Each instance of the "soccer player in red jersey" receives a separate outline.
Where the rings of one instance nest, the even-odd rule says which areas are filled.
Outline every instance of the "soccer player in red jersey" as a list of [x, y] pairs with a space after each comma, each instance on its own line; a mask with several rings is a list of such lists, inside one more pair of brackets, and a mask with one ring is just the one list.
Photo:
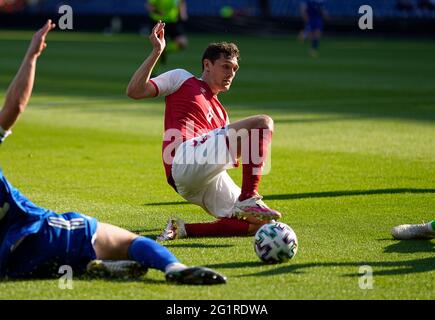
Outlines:
[[[281, 214], [267, 206], [257, 192], [273, 132], [273, 121], [268, 115], [256, 115], [230, 124], [227, 112], [216, 96], [220, 93], [228, 91], [239, 68], [239, 51], [235, 43], [211, 43], [205, 51], [202, 60], [203, 72], [201, 78], [197, 78], [187, 71], [182, 69], [172, 70], [150, 79], [151, 73], [166, 45], [164, 37], [165, 23], [157, 22], [149, 37], [153, 50], [132, 77], [127, 89], [127, 95], [135, 100], [165, 95], [165, 131], [162, 154], [168, 183], [186, 200], [200, 206], [219, 220], [213, 222], [188, 224], [179, 219], [170, 218], [167, 227], [158, 239], [162, 241], [188, 237], [233, 236], [244, 236], [254, 234], [263, 223], [280, 218]], [[235, 184], [225, 170], [239, 166], [239, 159], [242, 159], [243, 179], [241, 189]]]

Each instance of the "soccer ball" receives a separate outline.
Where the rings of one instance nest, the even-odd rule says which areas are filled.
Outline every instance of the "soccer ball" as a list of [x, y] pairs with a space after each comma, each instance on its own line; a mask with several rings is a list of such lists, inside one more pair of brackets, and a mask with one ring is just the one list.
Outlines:
[[296, 255], [298, 247], [298, 241], [295, 233], [291, 227], [281, 222], [276, 222], [263, 225], [256, 233], [254, 239], [254, 248], [257, 255], [264, 263], [279, 263], [287, 261]]

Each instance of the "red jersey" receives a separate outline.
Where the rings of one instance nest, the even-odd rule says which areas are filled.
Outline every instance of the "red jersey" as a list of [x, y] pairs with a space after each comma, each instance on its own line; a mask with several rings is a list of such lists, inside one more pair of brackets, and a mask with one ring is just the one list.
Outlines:
[[156, 96], [165, 96], [165, 105], [166, 103], [164, 126], [165, 134], [162, 149], [162, 155], [168, 182], [175, 188], [171, 174], [172, 161], [175, 154], [176, 147], [185, 141], [201, 135], [218, 128], [221, 128], [229, 124], [227, 112], [219, 101], [216, 95], [213, 94], [207, 83], [200, 79], [195, 77], [187, 71], [182, 69], [175, 69], [162, 74], [157, 77], [149, 80], [155, 87], [157, 92]]

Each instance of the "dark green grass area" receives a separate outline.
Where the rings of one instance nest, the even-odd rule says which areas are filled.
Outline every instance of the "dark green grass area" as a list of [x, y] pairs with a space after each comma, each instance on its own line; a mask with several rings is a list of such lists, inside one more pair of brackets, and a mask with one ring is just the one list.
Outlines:
[[[252, 237], [188, 239], [174, 241], [166, 244], [184, 263], [212, 267], [229, 276], [226, 286], [200, 287], [167, 285], [161, 272], [153, 271], [139, 281], [93, 280], [76, 277], [73, 290], [59, 290], [58, 280], [0, 281], [0, 299], [370, 299], [435, 299], [435, 240], [413, 241], [394, 241], [389, 233], [392, 226], [404, 223], [416, 223], [435, 219], [435, 59], [435, 44], [429, 41], [325, 38], [318, 60], [308, 57], [308, 44], [302, 45], [292, 37], [275, 36], [270, 38], [227, 35], [190, 35], [189, 50], [169, 56], [169, 65], [162, 69], [185, 68], [199, 75], [202, 51], [209, 42], [224, 40], [237, 42], [241, 50], [240, 70], [230, 91], [220, 96], [233, 121], [250, 115], [264, 113], [271, 115], [275, 121], [270, 173], [263, 177], [260, 191], [269, 205], [284, 213], [282, 221], [292, 226], [299, 238], [299, 251], [292, 261], [279, 265], [263, 265], [254, 254]], [[9, 180], [34, 202], [57, 211], [79, 211], [150, 237], [158, 236], [169, 216], [177, 216], [189, 222], [210, 221], [214, 219], [197, 207], [186, 203], [166, 184], [160, 155], [164, 107], [163, 100], [133, 101], [124, 96], [127, 83], [150, 49], [147, 38], [134, 35], [117, 35], [110, 37], [99, 34], [57, 32], [49, 35], [48, 48], [39, 62], [34, 94], [26, 113], [1, 148], [1, 166]], [[26, 48], [31, 33], [0, 31], [0, 95], [2, 99]], [[363, 290], [358, 286], [361, 280], [360, 267], [368, 265], [373, 269], [373, 289]], [[232, 170], [231, 174], [239, 184], [242, 170]]]

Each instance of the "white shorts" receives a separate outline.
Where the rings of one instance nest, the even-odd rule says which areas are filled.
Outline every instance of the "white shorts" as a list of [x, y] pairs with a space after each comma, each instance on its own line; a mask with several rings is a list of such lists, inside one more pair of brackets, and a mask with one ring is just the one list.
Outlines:
[[227, 127], [220, 129], [216, 129], [198, 137], [186, 141], [177, 148], [174, 158], [171, 171], [178, 193], [189, 202], [200, 206], [209, 213], [217, 218], [228, 217], [232, 217], [234, 205], [242, 191], [234, 182], [225, 170], [235, 167], [236, 160], [229, 153], [226, 142]]

